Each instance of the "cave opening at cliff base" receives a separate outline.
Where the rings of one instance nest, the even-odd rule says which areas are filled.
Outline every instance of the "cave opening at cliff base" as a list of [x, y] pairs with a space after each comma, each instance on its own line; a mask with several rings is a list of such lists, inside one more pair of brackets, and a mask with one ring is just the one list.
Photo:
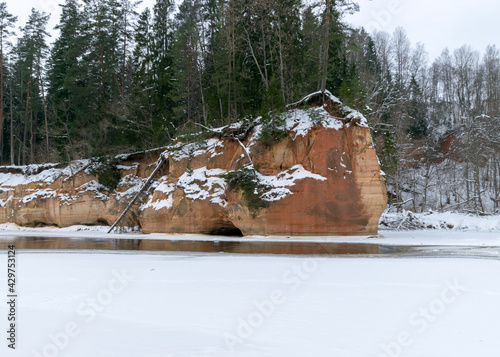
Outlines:
[[219, 225], [215, 227], [210, 231], [209, 230], [208, 235], [223, 236], [243, 237], [242, 231], [238, 228], [230, 221], [224, 221]]

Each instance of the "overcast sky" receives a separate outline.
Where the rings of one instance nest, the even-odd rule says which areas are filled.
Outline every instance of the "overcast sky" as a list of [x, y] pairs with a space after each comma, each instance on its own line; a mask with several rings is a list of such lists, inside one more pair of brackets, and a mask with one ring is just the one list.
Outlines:
[[[392, 33], [396, 27], [401, 26], [405, 28], [412, 43], [422, 42], [430, 55], [431, 60], [438, 56], [444, 48], [448, 47], [451, 51], [467, 43], [473, 48], [482, 52], [488, 44], [494, 44], [500, 47], [500, 22], [498, 18], [500, 14], [500, 2], [493, 0], [480, 0], [476, 1], [464, 0], [357, 0], [362, 10], [354, 15], [345, 17], [347, 21], [357, 26], [363, 26], [369, 30], [377, 29]], [[59, 4], [65, 2], [61, 0], [0, 0], [7, 2], [8, 10], [15, 15], [19, 16], [18, 26], [24, 25], [32, 7], [52, 14], [50, 28], [53, 28], [58, 21], [60, 13]], [[153, 4], [155, 0], [145, 0], [142, 6]]]
[[465, 44], [483, 53], [487, 45], [493, 44], [500, 48], [500, 23], [499, 19], [500, 11], [500, 3], [496, 0], [478, 0], [474, 1], [466, 0], [357, 0], [361, 7], [360, 12], [346, 18], [351, 23], [357, 26], [362, 26], [370, 30], [377, 29], [392, 33], [396, 27], [401, 26], [405, 29], [412, 44], [419, 42], [423, 43], [428, 52], [431, 60], [440, 55], [443, 49], [447, 47], [451, 52]]

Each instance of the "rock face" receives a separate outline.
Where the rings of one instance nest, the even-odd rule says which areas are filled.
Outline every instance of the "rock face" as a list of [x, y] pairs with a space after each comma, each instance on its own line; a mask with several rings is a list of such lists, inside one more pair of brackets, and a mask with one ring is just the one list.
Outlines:
[[[54, 164], [0, 167], [0, 223], [13, 223], [23, 226], [53, 226], [64, 227], [74, 225], [109, 225], [113, 223], [139, 188], [143, 181], [142, 177], [148, 175], [154, 168], [147, 164], [157, 158], [160, 152], [151, 152], [120, 157], [120, 164], [116, 168], [120, 173], [121, 179], [116, 188], [111, 190], [98, 183], [96, 174], [92, 174], [94, 168], [100, 164], [87, 160], [75, 161], [64, 167]], [[128, 215], [124, 223], [133, 226], [137, 225], [137, 219], [132, 215]]]
[[[149, 193], [127, 216], [125, 224], [141, 226], [144, 232], [229, 234], [258, 235], [357, 235], [376, 234], [379, 218], [386, 206], [386, 190], [368, 127], [362, 115], [344, 106], [328, 92], [324, 106], [321, 93], [315, 93], [292, 105], [287, 112], [272, 119], [273, 125], [268, 125], [261, 119], [214, 130], [210, 138], [190, 143], [177, 143], [161, 153], [165, 163]], [[3, 168], [4, 173], [0, 173], [0, 221], [28, 225], [41, 224], [63, 226], [78, 224], [112, 224], [154, 168], [151, 164], [160, 155], [158, 151], [124, 157], [117, 167], [121, 177], [116, 189], [109, 189], [97, 183], [91, 161], [76, 161], [66, 168], [38, 167], [38, 173], [30, 175], [13, 172], [29, 168]]]

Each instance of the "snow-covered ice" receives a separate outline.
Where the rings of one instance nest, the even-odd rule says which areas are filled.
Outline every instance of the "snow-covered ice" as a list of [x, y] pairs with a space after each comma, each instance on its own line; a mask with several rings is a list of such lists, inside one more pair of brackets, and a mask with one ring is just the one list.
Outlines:
[[[500, 264], [499, 260], [451, 259], [393, 259], [289, 257], [216, 254], [151, 254], [147, 255], [18, 252], [18, 342], [16, 351], [8, 350], [6, 338], [0, 346], [1, 356], [137, 357], [238, 356], [272, 357], [315, 356], [355, 357], [362, 356], [452, 357], [495, 356], [500, 347], [498, 332], [500, 325], [500, 282], [498, 275]], [[4, 335], [6, 330], [7, 304], [0, 304], [0, 316], [4, 317]], [[6, 269], [0, 269], [0, 286], [6, 287]]]
[[[462, 257], [404, 257], [396, 255], [373, 257], [335, 257], [251, 255], [158, 252], [124, 253], [49, 251], [18, 251], [18, 342], [16, 351], [8, 350], [6, 339], [0, 346], [0, 356], [147, 357], [230, 356], [279, 357], [283, 356], [388, 357], [396, 356], [419, 357], [445, 357], [494, 356], [500, 347], [497, 333], [500, 327], [500, 281], [497, 276], [500, 268], [500, 254]], [[195, 235], [143, 234], [131, 233], [106, 235], [107, 227], [25, 228], [10, 224], [0, 225], [0, 236], [46, 236], [53, 237], [193, 240], [300, 241], [375, 243], [386, 245], [408, 245], [500, 247], [500, 230], [492, 221], [499, 218], [432, 213], [415, 215], [425, 224], [437, 221], [435, 229], [409, 231], [381, 230], [378, 237], [230, 237]], [[6, 269], [0, 269], [0, 292], [7, 296]], [[7, 304], [0, 304], [0, 313], [7, 327]], [[0, 255], [0, 265], [6, 264], [6, 255]], [[170, 187], [159, 188], [168, 192]]]

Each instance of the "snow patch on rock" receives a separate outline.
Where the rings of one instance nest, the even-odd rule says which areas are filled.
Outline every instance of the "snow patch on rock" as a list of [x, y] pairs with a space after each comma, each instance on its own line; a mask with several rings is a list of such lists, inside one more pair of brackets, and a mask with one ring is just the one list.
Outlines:
[[[140, 210], [148, 208], [152, 208], [158, 211], [163, 208], [170, 209], [173, 205], [173, 197], [172, 193], [175, 191], [176, 185], [172, 183], [160, 182], [154, 190], [164, 193], [167, 197], [163, 199], [158, 200], [154, 200], [152, 195], [147, 203], [141, 206]], [[166, 179], [166, 177], [162, 177], [162, 179]]]
[[304, 169], [302, 165], [298, 164], [285, 171], [273, 176], [269, 176], [263, 175], [257, 172], [257, 177], [259, 184], [264, 187], [264, 192], [260, 197], [262, 200], [271, 202], [280, 200], [293, 193], [288, 187], [294, 186], [296, 181], [308, 178], [323, 181], [327, 180], [327, 178]]
[[109, 197], [105, 194], [100, 191], [106, 191], [107, 189], [104, 185], [100, 184], [95, 180], [93, 180], [81, 185], [78, 189], [78, 190], [86, 192], [90, 192], [94, 194], [94, 197], [100, 199], [104, 201], [109, 199]]
[[[194, 170], [189, 170], [179, 177], [176, 183], [170, 183], [163, 181], [159, 183], [155, 190], [164, 193], [165, 198], [153, 200], [154, 195], [150, 198], [148, 202], [141, 207], [141, 211], [147, 208], [151, 208], [158, 210], [165, 208], [170, 209], [173, 205], [174, 201], [173, 194], [176, 189], [180, 189], [184, 192], [184, 197], [191, 200], [210, 200], [211, 203], [218, 204], [224, 207], [228, 204], [222, 197], [225, 193], [226, 185], [225, 180], [219, 176], [227, 171], [220, 169], [209, 169], [204, 167]], [[162, 181], [168, 178], [163, 176]]]
[[178, 143], [174, 145], [169, 147], [166, 151], [175, 161], [180, 161], [183, 159], [187, 159], [201, 155], [209, 152], [213, 158], [214, 157], [222, 154], [222, 151], [216, 149], [222, 149], [224, 146], [222, 141], [216, 138], [212, 138], [202, 142], [188, 143]]
[[220, 197], [225, 194], [226, 185], [225, 180], [219, 176], [227, 171], [220, 169], [212, 169], [208, 170], [205, 166], [185, 173], [178, 179], [177, 186], [178, 187], [183, 189], [186, 198], [193, 200], [201, 199], [202, 200], [210, 199], [211, 203], [216, 203], [225, 206], [227, 202]]
[[34, 192], [30, 194], [23, 197], [22, 202], [25, 204], [35, 199], [42, 199], [50, 197], [55, 197], [57, 194], [55, 190], [51, 189], [45, 189], [41, 190], [30, 190]]
[[20, 185], [25, 185], [36, 182], [51, 183], [55, 181], [61, 174], [62, 170], [54, 168], [42, 169], [42, 171], [37, 174], [32, 175], [28, 172], [35, 169], [32, 167], [37, 165], [28, 165], [30, 166], [18, 167], [15, 168], [21, 168], [24, 173], [0, 173], [0, 188], [8, 187], [12, 187]]
[[321, 126], [338, 130], [343, 127], [343, 121], [334, 118], [323, 108], [311, 108], [306, 110], [298, 109], [289, 111], [283, 114], [285, 121], [285, 129], [296, 133], [295, 134], [294, 140], [299, 136], [306, 136], [311, 129], [315, 126]]
[[143, 185], [146, 180], [145, 178], [141, 178], [132, 174], [130, 174], [121, 178], [118, 184], [118, 188], [125, 188], [124, 192], [116, 192], [116, 199], [119, 200], [124, 199], [122, 198], [130, 199], [139, 192]]

